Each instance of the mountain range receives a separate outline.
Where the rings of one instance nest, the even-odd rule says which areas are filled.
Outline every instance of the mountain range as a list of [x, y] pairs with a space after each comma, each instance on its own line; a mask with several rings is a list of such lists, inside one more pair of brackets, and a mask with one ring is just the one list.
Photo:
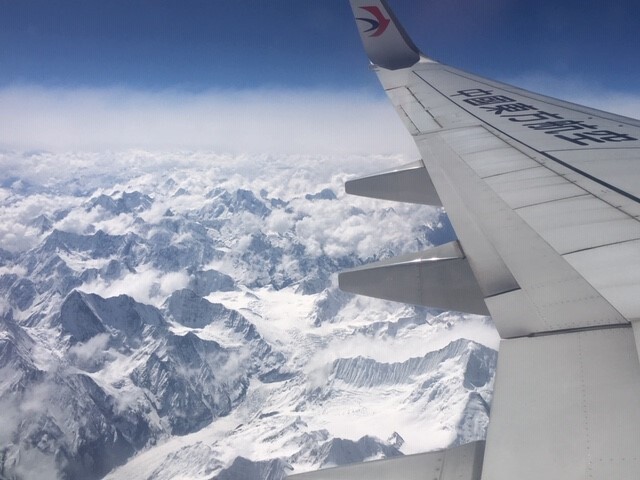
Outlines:
[[[94, 154], [2, 153], [13, 162], [22, 154], [26, 165], [41, 164], [37, 172], [26, 168], [1, 177], [0, 288], [0, 478], [33, 479], [166, 478], [280, 480], [288, 473], [436, 449], [484, 438], [490, 407], [498, 340], [489, 318], [397, 304], [348, 295], [336, 288], [337, 271], [447, 241], [453, 236], [445, 215], [437, 209], [345, 197], [341, 185], [348, 176], [395, 162], [393, 158], [338, 158], [290, 157], [229, 157], [200, 153], [162, 154], [127, 152], [97, 162]], [[66, 172], [57, 167], [71, 159], [76, 167]]]

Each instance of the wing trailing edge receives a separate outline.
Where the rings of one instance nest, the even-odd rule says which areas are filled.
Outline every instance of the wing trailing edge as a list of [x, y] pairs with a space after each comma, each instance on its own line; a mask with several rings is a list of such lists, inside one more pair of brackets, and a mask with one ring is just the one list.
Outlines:
[[441, 201], [421, 160], [414, 163], [395, 169], [348, 181], [344, 184], [346, 193], [361, 196], [379, 199], [436, 206], [442, 206]]
[[392, 258], [339, 273], [339, 288], [344, 291], [389, 300], [443, 309], [483, 315], [489, 314], [480, 288], [468, 262], [463, 253], [458, 242], [454, 241], [422, 252]]
[[330, 468], [314, 472], [288, 476], [292, 480], [388, 480], [392, 479], [415, 480], [433, 479], [444, 480], [480, 480], [482, 467], [485, 441], [479, 441], [439, 451], [393, 458], [393, 459], [373, 461], [341, 467]]

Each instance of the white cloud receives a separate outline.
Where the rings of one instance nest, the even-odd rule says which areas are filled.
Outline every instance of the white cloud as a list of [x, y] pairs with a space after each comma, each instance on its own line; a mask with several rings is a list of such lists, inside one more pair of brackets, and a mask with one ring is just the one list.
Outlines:
[[86, 343], [79, 343], [73, 346], [69, 349], [68, 354], [74, 361], [78, 365], [82, 367], [93, 363], [98, 364], [101, 362], [104, 357], [106, 348], [110, 338], [110, 335], [106, 333], [102, 333], [90, 338]]
[[57, 197], [47, 194], [34, 194], [27, 196], [20, 196], [16, 195], [10, 196], [0, 201], [2, 212], [0, 216], [0, 248], [11, 251], [20, 251], [33, 247], [39, 242], [40, 232], [39, 227], [31, 224], [39, 215], [46, 215], [50, 216], [57, 210], [77, 205], [78, 201], [72, 197], [61, 195]]
[[105, 298], [112, 297], [124, 294], [130, 296], [135, 300], [139, 302], [158, 306], [162, 304], [166, 297], [176, 290], [186, 288], [189, 283], [189, 275], [185, 272], [172, 272], [164, 274], [156, 269], [146, 267], [141, 267], [137, 273], [128, 273], [121, 277], [109, 283], [100, 280], [96, 280], [83, 284], [79, 289], [88, 293], [95, 293]]
[[52, 89], [35, 87], [8, 87], [0, 90], [0, 146], [9, 149], [25, 150], [44, 149], [55, 151], [82, 150], [98, 151], [136, 148], [171, 150], [181, 149], [198, 150], [213, 150], [221, 152], [344, 154], [415, 152], [413, 143], [387, 100], [353, 92], [264, 90], [240, 91], [212, 91], [201, 93], [190, 93], [175, 91], [146, 92], [124, 89]]
[[21, 449], [19, 455], [19, 465], [14, 469], [21, 479], [28, 480], [57, 480], [64, 477], [58, 474], [54, 456], [45, 454], [34, 448], [28, 449]]
[[[387, 99], [355, 91], [291, 90], [280, 89], [220, 90], [195, 93], [173, 90], [151, 92], [119, 88], [83, 88], [69, 89], [32, 86], [14, 86], [0, 89], [0, 148], [24, 151], [39, 149], [55, 151], [119, 151], [134, 148], [171, 151], [185, 149], [237, 153], [286, 154], [379, 154], [402, 153], [409, 156], [417, 156], [417, 150]], [[541, 73], [532, 73], [511, 79], [510, 83], [536, 91], [608, 111], [634, 117], [640, 116], [640, 93], [619, 92], [599, 85], [588, 84], [577, 78], [560, 78]], [[129, 165], [134, 169], [149, 158], [143, 152]], [[77, 157], [67, 155], [64, 168], [75, 169]], [[34, 171], [40, 170], [39, 165], [33, 164]]]
[[188, 274], [185, 272], [172, 272], [166, 274], [160, 278], [160, 291], [159, 293], [163, 296], [167, 296], [177, 290], [183, 289], [187, 287], [190, 279]]
[[1, 266], [0, 269], [0, 275], [6, 275], [4, 274], [10, 275], [14, 274], [20, 277], [27, 275], [27, 271], [26, 267], [19, 265], [10, 265], [8, 266]]
[[293, 228], [294, 222], [293, 216], [285, 211], [281, 210], [276, 210], [268, 217], [266, 221], [268, 229], [273, 232], [279, 234], [283, 234]]

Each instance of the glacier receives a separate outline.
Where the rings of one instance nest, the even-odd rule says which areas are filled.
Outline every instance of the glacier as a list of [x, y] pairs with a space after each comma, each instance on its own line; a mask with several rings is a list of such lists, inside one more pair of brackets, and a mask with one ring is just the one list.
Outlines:
[[436, 449], [482, 439], [486, 435], [499, 339], [489, 318], [390, 303], [346, 294], [336, 288], [337, 271], [450, 240], [452, 233], [445, 215], [438, 209], [344, 196], [342, 184], [351, 176], [385, 168], [403, 160], [391, 156], [369, 157], [224, 155], [201, 152], [160, 153], [131, 151], [115, 153], [2, 152], [0, 161], [13, 168], [0, 174], [0, 409], [0, 477], [27, 479], [154, 478], [280, 480], [288, 473]]

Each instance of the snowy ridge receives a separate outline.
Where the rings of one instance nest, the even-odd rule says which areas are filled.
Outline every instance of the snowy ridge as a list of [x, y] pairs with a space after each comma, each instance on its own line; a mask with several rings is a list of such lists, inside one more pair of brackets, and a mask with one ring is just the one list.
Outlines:
[[[21, 479], [176, 478], [281, 479], [283, 473], [428, 450], [484, 437], [491, 396], [497, 335], [486, 318], [394, 304], [345, 294], [336, 289], [335, 272], [361, 263], [422, 248], [451, 234], [441, 211], [343, 196], [344, 168], [381, 170], [394, 161], [388, 158], [272, 157], [230, 157], [201, 153], [162, 155], [142, 151], [117, 154], [0, 154], [4, 161], [16, 167], [11, 177], [0, 178], [0, 202], [2, 206], [0, 265], [0, 404], [0, 449], [5, 474]], [[57, 165], [67, 160], [89, 169], [62, 171]]]
[[339, 359], [335, 361], [333, 368], [333, 380], [339, 380], [356, 387], [365, 387], [369, 388], [381, 385], [391, 385], [403, 383], [411, 383], [415, 381], [416, 376], [426, 374], [434, 370], [445, 361], [452, 358], [458, 358], [468, 366], [465, 372], [465, 385], [477, 387], [482, 386], [489, 380], [486, 376], [486, 365], [494, 365], [496, 361], [495, 351], [478, 344], [474, 344], [464, 339], [459, 339], [440, 350], [431, 352], [420, 358], [412, 358], [404, 362], [388, 364], [377, 362], [369, 358], [358, 357], [353, 359]]

